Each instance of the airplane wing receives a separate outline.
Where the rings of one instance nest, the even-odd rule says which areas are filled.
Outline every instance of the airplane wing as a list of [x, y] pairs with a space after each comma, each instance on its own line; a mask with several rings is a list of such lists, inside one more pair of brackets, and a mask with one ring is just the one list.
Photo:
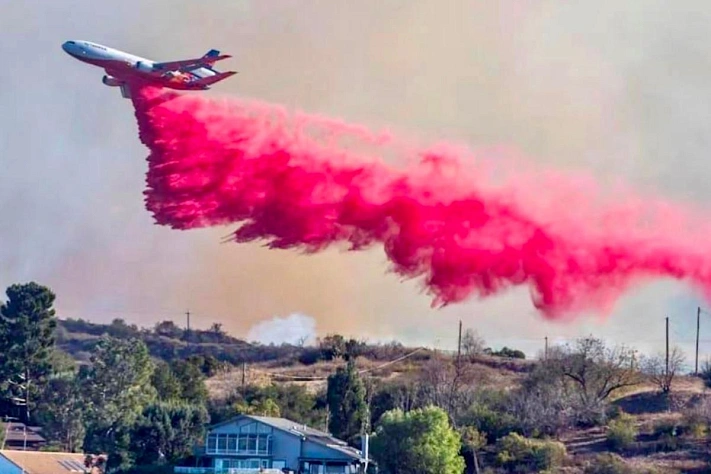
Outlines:
[[200, 58], [154, 63], [154, 67], [159, 70], [172, 70], [189, 71], [212, 65], [217, 61], [226, 59], [232, 57], [229, 55], [220, 55], [219, 51], [212, 49]]

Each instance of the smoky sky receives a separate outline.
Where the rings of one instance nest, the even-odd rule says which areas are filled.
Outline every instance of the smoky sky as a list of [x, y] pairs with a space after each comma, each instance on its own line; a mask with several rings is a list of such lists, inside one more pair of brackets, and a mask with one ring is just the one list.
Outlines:
[[664, 316], [672, 317], [673, 334], [681, 344], [692, 336], [697, 299], [681, 283], [653, 282], [630, 293], [607, 319], [588, 317], [570, 323], [552, 324], [533, 312], [525, 287], [496, 298], [433, 310], [415, 282], [400, 282], [388, 269], [382, 250], [353, 254], [331, 251], [315, 256], [218, 243], [232, 228], [181, 232], [155, 226], [142, 204], [147, 151], [138, 141], [131, 103], [101, 83], [102, 70], [74, 61], [59, 48], [66, 39], [87, 39], [159, 61], [195, 57], [214, 47], [234, 57], [221, 66], [240, 73], [206, 94], [253, 98], [432, 140], [449, 139], [474, 147], [505, 145], [521, 151], [536, 166], [594, 174], [602, 184], [622, 180], [642, 191], [711, 212], [709, 141], [711, 137], [711, 56], [707, 38], [711, 4], [700, 1], [631, 0], [626, 2], [491, 1], [485, 2], [421, 0], [324, 0], [264, 2], [229, 0], [194, 2], [176, 0], [107, 2], [79, 0], [61, 2], [0, 0], [3, 70], [0, 91], [0, 158], [2, 162], [0, 249], [0, 285], [35, 279], [57, 292], [60, 315], [106, 321], [119, 317], [142, 325], [168, 318], [181, 322], [188, 308], [197, 326], [218, 321], [235, 334], [245, 336], [256, 323], [299, 313], [314, 317], [319, 334], [333, 331], [373, 338], [452, 346], [459, 318], [490, 341], [537, 350], [546, 334], [553, 339], [592, 333], [651, 349], [663, 338]]

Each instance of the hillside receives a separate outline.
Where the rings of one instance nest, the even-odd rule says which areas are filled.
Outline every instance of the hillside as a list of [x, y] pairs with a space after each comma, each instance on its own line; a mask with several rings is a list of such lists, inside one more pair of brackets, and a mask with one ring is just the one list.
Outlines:
[[[216, 324], [209, 330], [188, 332], [167, 321], [149, 329], [141, 329], [118, 320], [108, 325], [78, 320], [61, 320], [57, 334], [59, 347], [80, 362], [87, 360], [89, 351], [103, 335], [124, 338], [137, 337], [145, 343], [153, 357], [169, 362], [195, 355], [214, 358], [222, 364], [206, 379], [211, 415], [216, 420], [231, 416], [236, 409], [262, 410], [259, 403], [271, 398], [281, 407], [283, 415], [295, 417], [316, 427], [325, 429], [324, 404], [326, 381], [350, 357], [354, 357], [356, 368], [368, 388], [374, 425], [383, 409], [420, 406], [429, 403], [444, 406], [453, 401], [461, 407], [453, 415], [466, 425], [474, 427], [490, 439], [479, 451], [480, 462], [488, 466], [500, 465], [501, 456], [500, 438], [511, 431], [524, 434], [537, 443], [560, 442], [566, 454], [550, 472], [593, 474], [601, 472], [641, 474], [645, 473], [708, 472], [711, 461], [711, 396], [703, 378], [687, 375], [674, 376], [670, 393], [660, 393], [660, 385], [638, 370], [617, 365], [606, 354], [622, 355], [611, 348], [600, 347], [600, 353], [586, 370], [615, 369], [590, 381], [594, 384], [606, 383], [605, 377], [634, 377], [636, 382], [614, 391], [602, 401], [603, 420], [590, 423], [580, 421], [580, 387], [555, 377], [545, 371], [566, 372], [555, 363], [511, 357], [524, 355], [509, 349], [494, 352], [480, 345], [474, 352], [459, 359], [454, 354], [422, 348], [409, 348], [397, 343], [375, 345], [331, 335], [320, 340], [316, 346], [264, 345], [249, 343], [227, 335]], [[557, 354], [561, 359], [588, 363], [573, 352]], [[550, 391], [545, 384], [559, 387]], [[519, 459], [518, 464], [533, 462]]]

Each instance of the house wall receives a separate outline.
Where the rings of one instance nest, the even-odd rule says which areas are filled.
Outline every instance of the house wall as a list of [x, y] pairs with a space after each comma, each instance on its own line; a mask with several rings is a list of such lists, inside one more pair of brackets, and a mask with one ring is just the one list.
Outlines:
[[21, 469], [11, 462], [6, 458], [0, 454], [0, 473], [5, 474], [21, 474]]
[[[272, 429], [272, 452], [271, 461], [281, 461], [285, 462], [285, 467], [298, 471], [301, 449], [301, 441], [299, 437], [288, 433], [281, 430], [269, 427]], [[211, 433], [228, 434], [239, 433], [240, 427], [251, 423], [260, 423], [248, 418], [245, 418], [217, 427], [211, 431]], [[210, 458], [228, 458], [237, 456], [211, 455]]]

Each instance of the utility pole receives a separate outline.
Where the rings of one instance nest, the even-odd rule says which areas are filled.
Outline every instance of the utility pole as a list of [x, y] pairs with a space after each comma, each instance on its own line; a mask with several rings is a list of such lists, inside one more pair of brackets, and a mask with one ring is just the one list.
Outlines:
[[459, 323], [458, 342], [457, 363], [458, 365], [460, 361], [461, 352], [462, 338], [462, 322], [460, 319]]
[[246, 363], [244, 360], [242, 363], [242, 394], [244, 398], [246, 387]]
[[665, 374], [668, 379], [669, 371], [669, 317], [666, 317], [666, 370]]
[[187, 336], [188, 342], [189, 342], [191, 338], [190, 335], [190, 310], [186, 311], [187, 327]]
[[699, 349], [699, 345], [700, 323], [700, 317], [701, 309], [699, 306], [697, 309], [697, 325], [696, 338], [695, 361], [695, 375], [698, 375], [698, 365]]
[[548, 336], [545, 336], [544, 356], [544, 360], [547, 360], [548, 358]]

